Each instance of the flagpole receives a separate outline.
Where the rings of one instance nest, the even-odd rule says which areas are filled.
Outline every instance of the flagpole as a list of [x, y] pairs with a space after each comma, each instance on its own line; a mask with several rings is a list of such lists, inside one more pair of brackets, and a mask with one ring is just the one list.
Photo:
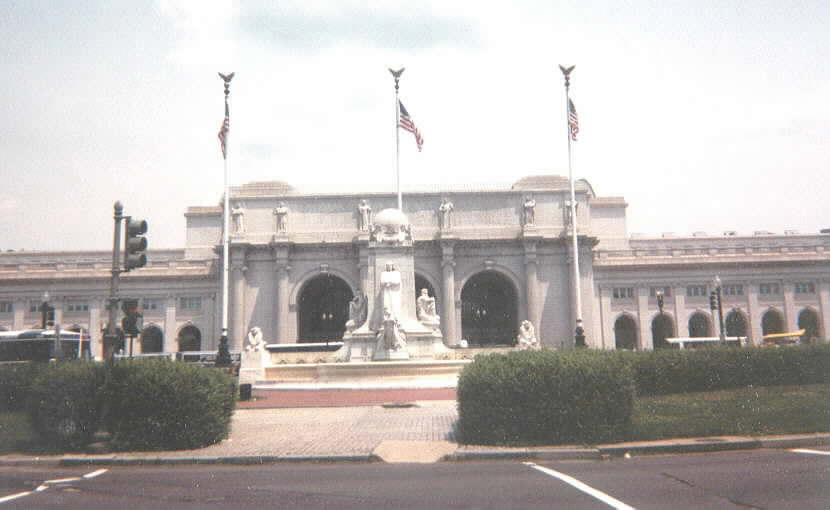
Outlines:
[[570, 193], [570, 214], [572, 237], [574, 280], [576, 303], [576, 313], [575, 342], [577, 346], [581, 346], [580, 343], [584, 344], [584, 330], [582, 324], [582, 311], [581, 288], [579, 261], [576, 209], [575, 184], [573, 179], [572, 162], [572, 146], [571, 142], [573, 137], [571, 130], [569, 87], [570, 85], [570, 74], [573, 70], [575, 66], [567, 68], [560, 65], [565, 81], [566, 103], [565, 101], [567, 145], [568, 149], [568, 162]]
[[216, 364], [225, 365], [230, 364], [228, 333], [229, 311], [229, 232], [230, 220], [229, 177], [227, 156], [229, 135], [229, 86], [234, 74], [225, 75], [218, 73], [224, 82], [225, 120], [227, 124], [223, 124], [224, 138], [222, 142], [224, 173], [224, 200], [223, 223], [223, 271], [221, 335]]
[[400, 121], [399, 80], [404, 68], [402, 68], [396, 71], [390, 68], [389, 71], [393, 75], [395, 83], [395, 115], [396, 137], [396, 174], [397, 196], [397, 203], [398, 209], [402, 211], [402, 197], [400, 179], [400, 142], [399, 137]]

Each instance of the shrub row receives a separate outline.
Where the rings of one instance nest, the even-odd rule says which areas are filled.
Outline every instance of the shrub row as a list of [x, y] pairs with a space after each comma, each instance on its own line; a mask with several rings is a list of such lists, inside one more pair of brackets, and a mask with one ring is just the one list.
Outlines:
[[830, 382], [830, 344], [773, 348], [769, 347], [715, 347], [687, 350], [663, 350], [633, 353], [618, 353], [632, 365], [634, 371], [638, 396], [708, 391], [749, 386], [795, 385], [825, 383]]
[[[234, 380], [222, 371], [164, 360], [136, 360], [119, 362], [111, 365], [79, 361], [42, 364], [33, 364], [28, 368], [0, 367], [0, 382], [11, 381], [15, 389], [1, 393], [19, 409], [21, 400], [25, 401], [33, 425], [43, 443], [59, 448], [74, 449], [87, 444], [98, 427], [103, 424], [112, 435], [114, 448], [123, 450], [200, 448], [227, 438], [236, 392]], [[22, 378], [27, 369], [31, 379]]]
[[26, 395], [28, 395], [31, 384], [36, 377], [38, 370], [47, 365], [40, 363], [34, 363], [22, 362], [20, 363], [8, 363], [0, 364], [0, 412], [7, 411], [20, 411], [25, 410], [26, 404]]
[[457, 430], [460, 442], [482, 444], [551, 444], [576, 442], [587, 443], [607, 441], [625, 438], [631, 423], [634, 395], [634, 378], [630, 365], [614, 353], [576, 351], [560, 352], [549, 351], [535, 352], [528, 351], [477, 356], [474, 362], [464, 369], [459, 379], [457, 394], [459, 414]]

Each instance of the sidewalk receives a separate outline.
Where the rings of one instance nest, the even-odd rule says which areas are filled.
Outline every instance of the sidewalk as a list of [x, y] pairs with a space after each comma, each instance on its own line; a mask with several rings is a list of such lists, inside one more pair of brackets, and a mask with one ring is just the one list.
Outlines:
[[[122, 453], [99, 455], [75, 454], [39, 457], [15, 455], [0, 456], [0, 465], [50, 464], [55, 465], [95, 464], [100, 465], [220, 463], [231, 464], [256, 464], [293, 461], [328, 462], [344, 461], [365, 462], [384, 460], [390, 462], [422, 462], [511, 459], [562, 460], [591, 460], [628, 455], [701, 452], [765, 448], [791, 448], [830, 445], [830, 433], [772, 437], [741, 437], [689, 438], [661, 441], [616, 444], [585, 448], [570, 446], [556, 447], [512, 448], [458, 445], [452, 428], [457, 417], [456, 400], [408, 400], [418, 394], [399, 390], [363, 391], [365, 405], [279, 408], [256, 408], [257, 401], [240, 406], [234, 414], [230, 437], [218, 444], [198, 450]], [[308, 402], [314, 400], [326, 403], [324, 396], [341, 398], [352, 390], [335, 390], [318, 392], [300, 391]], [[258, 402], [262, 405], [284, 404], [289, 392], [266, 395]], [[377, 404], [377, 400], [390, 403], [386, 406]], [[349, 398], [358, 399], [355, 393]]]

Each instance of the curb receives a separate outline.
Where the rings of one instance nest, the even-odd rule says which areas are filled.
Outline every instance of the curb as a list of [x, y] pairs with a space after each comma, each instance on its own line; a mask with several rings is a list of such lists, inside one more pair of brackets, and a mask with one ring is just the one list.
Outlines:
[[268, 456], [264, 455], [219, 457], [66, 457], [50, 459], [16, 459], [0, 460], [0, 466], [58, 466], [62, 467], [75, 466], [128, 466], [151, 465], [259, 465], [283, 463], [365, 463], [378, 462], [382, 459], [372, 454], [366, 455], [331, 455], [309, 456]]
[[677, 453], [704, 453], [724, 451], [762, 449], [762, 441], [755, 439], [745, 439], [720, 441], [711, 439], [702, 439], [695, 441], [685, 441], [666, 444], [636, 445], [602, 446], [597, 449], [601, 455], [612, 457], [621, 457], [627, 454], [646, 455]]
[[478, 461], [491, 460], [527, 460], [527, 459], [556, 461], [563, 460], [601, 460], [601, 454], [598, 449], [569, 449], [541, 450], [530, 449], [516, 450], [493, 450], [471, 451], [457, 451], [451, 454], [445, 456], [440, 460], [450, 462]]

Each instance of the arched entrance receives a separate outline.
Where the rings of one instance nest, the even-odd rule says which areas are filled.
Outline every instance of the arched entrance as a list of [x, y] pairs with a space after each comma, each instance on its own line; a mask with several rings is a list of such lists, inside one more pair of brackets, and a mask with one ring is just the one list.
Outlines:
[[664, 314], [658, 314], [652, 321], [651, 327], [652, 331], [653, 349], [659, 349], [670, 348], [673, 346], [667, 342], [665, 338], [670, 338], [676, 336], [675, 333], [674, 321], [671, 315], [663, 313]]
[[160, 328], [154, 325], [149, 325], [143, 329], [140, 336], [141, 348], [142, 353], [158, 353], [163, 352], [163, 334]]
[[762, 335], [775, 334], [784, 332], [784, 322], [781, 313], [773, 309], [771, 309], [764, 313], [762, 320]]
[[801, 338], [801, 343], [815, 343], [819, 336], [819, 325], [818, 314], [813, 310], [809, 308], [806, 308], [801, 311], [798, 317], [798, 329], [806, 329], [805, 333]]
[[690, 318], [688, 323], [689, 337], [695, 338], [706, 337], [710, 337], [714, 336], [711, 322], [708, 316], [702, 312], [695, 312]]
[[631, 316], [623, 314], [615, 322], [614, 326], [615, 342], [616, 349], [632, 350], [636, 350], [637, 346], [637, 325], [635, 320]]
[[732, 310], [727, 315], [724, 322], [725, 322], [726, 336], [744, 337], [748, 337], [748, 327], [746, 318], [744, 314], [737, 310]]
[[473, 276], [466, 282], [461, 292], [462, 310], [462, 337], [471, 344], [478, 345], [511, 345], [515, 342], [515, 338], [518, 328], [517, 315], [518, 317], [516, 290], [510, 281], [504, 276], [494, 271], [484, 271]]
[[194, 351], [201, 351], [201, 332], [196, 326], [188, 325], [181, 329], [178, 336], [178, 340], [179, 352]]
[[338, 341], [342, 339], [348, 317], [349, 302], [353, 296], [352, 290], [342, 278], [326, 273], [317, 276], [309, 280], [304, 286], [298, 299], [299, 308], [298, 319], [298, 342], [303, 343]]

